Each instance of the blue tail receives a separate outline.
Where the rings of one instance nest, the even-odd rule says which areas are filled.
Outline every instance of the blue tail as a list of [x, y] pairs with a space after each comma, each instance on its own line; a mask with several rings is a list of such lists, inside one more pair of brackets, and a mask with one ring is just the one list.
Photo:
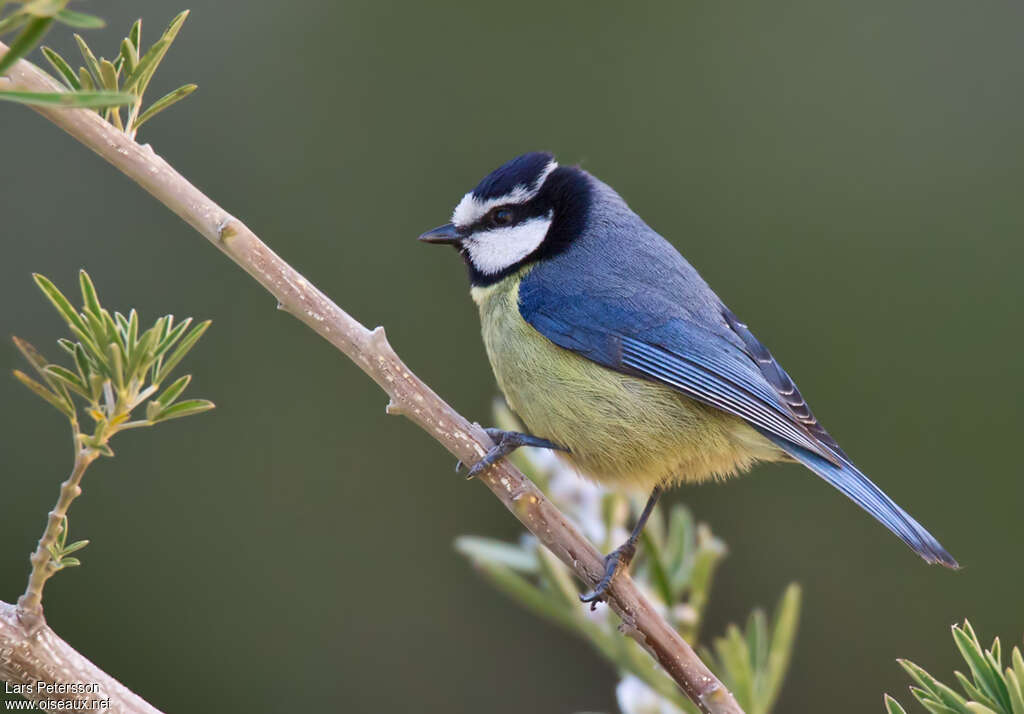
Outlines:
[[955, 569], [960, 567], [957, 562], [929, 532], [893, 501], [842, 455], [837, 455], [840, 465], [834, 464], [818, 455], [768, 432], [760, 430], [761, 434], [843, 493], [890, 530], [927, 562]]

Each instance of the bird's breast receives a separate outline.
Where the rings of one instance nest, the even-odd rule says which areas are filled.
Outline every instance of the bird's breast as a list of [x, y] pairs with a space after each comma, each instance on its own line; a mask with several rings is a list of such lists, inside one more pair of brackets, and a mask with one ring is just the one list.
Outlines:
[[490, 286], [472, 289], [472, 297], [479, 307], [483, 340], [497, 383], [509, 404], [533, 434], [571, 449], [568, 458], [584, 476], [621, 486], [646, 489], [669, 481], [696, 481], [729, 475], [749, 467], [756, 458], [772, 458], [778, 450], [740, 419], [691, 400], [664, 385], [613, 371], [552, 343], [522, 318], [517, 304], [522, 272]]

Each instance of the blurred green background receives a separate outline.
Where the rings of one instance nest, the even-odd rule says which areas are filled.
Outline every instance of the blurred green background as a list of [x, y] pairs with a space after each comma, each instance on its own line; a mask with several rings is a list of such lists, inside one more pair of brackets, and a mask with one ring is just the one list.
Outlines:
[[[544, 148], [603, 177], [682, 251], [795, 377], [818, 414], [862, 468], [937, 535], [965, 567], [959, 574], [928, 567], [848, 501], [796, 465], [762, 466], [745, 479], [676, 491], [732, 548], [716, 584], [707, 637], [757, 604], [772, 605], [789, 580], [805, 585], [805, 609], [794, 662], [778, 711], [881, 712], [881, 692], [906, 692], [898, 655], [945, 675], [957, 662], [947, 626], [968, 615], [981, 635], [1019, 641], [1024, 628], [1020, 460], [1024, 200], [1024, 6], [1017, 2], [863, 1], [400, 3], [365, 0], [334, 3], [198, 3], [150, 89], [153, 97], [191, 80], [200, 91], [142, 129], [141, 137], [357, 318], [386, 326], [393, 345], [416, 372], [468, 417], [488, 423], [494, 388], [461, 264], [452, 253], [415, 244], [415, 235], [444, 221], [457, 199], [485, 173], [521, 151]], [[452, 457], [409, 422], [384, 416], [385, 397], [369, 378], [284, 312], [257, 284], [123, 176], [26, 108], [0, 105], [3, 168], [0, 189], [0, 333], [21, 335], [54, 356], [63, 325], [29, 280], [39, 270], [70, 291], [79, 266], [89, 270], [107, 307], [215, 320], [184, 368], [196, 374], [190, 393], [217, 401], [216, 412], [115, 439], [117, 458], [94, 465], [71, 515], [73, 537], [91, 539], [82, 568], [54, 578], [46, 593], [48, 619], [62, 637], [166, 711], [614, 711], [614, 673], [586, 647], [495, 594], [450, 547], [458, 533], [514, 538], [520, 527], [486, 490], [452, 474]], [[29, 554], [71, 460], [63, 418], [10, 378], [0, 378], [3, 517], [0, 521], [0, 598], [12, 602], [23, 588]], [[137, 15], [147, 44], [182, 6], [151, 1], [80, 4], [110, 23], [86, 37], [109, 57]], [[71, 32], [58, 26], [45, 42], [71, 56]], [[4, 371], [20, 365], [9, 341], [0, 351]]]

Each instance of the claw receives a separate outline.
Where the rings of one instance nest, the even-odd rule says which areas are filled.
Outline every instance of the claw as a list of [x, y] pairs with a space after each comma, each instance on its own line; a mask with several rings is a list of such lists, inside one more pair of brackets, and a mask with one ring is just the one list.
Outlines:
[[605, 569], [604, 575], [592, 590], [579, 596], [582, 603], [589, 603], [593, 612], [596, 608], [597, 604], [606, 600], [606, 593], [615, 575], [622, 570], [626, 569], [632, 560], [636, 550], [635, 546], [627, 542], [604, 557]]
[[[467, 480], [473, 479], [487, 468], [496, 463], [510, 454], [521, 446], [531, 446], [541, 448], [546, 448], [568, 452], [569, 449], [542, 438], [519, 432], [507, 431], [496, 428], [487, 428], [484, 430], [491, 438], [496, 443], [480, 460], [469, 469], [467, 476]], [[461, 470], [463, 464], [460, 460], [456, 465], [456, 472]]]

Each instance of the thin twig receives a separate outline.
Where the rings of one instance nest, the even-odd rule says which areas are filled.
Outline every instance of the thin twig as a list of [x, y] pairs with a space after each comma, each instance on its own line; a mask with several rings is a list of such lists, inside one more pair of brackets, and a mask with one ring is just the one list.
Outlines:
[[[461, 461], [470, 464], [482, 457], [493, 444], [482, 429], [463, 418], [408, 369], [391, 348], [381, 327], [369, 330], [346, 313], [265, 245], [251, 230], [203, 194], [147, 146], [141, 146], [88, 110], [33, 108], [124, 173], [220, 249], [276, 297], [280, 308], [290, 312], [346, 355], [382, 387], [390, 397], [387, 413], [400, 413], [424, 429]], [[702, 712], [709, 714], [743, 714], [733, 697], [684, 640], [653, 608], [625, 573], [613, 581], [607, 602], [622, 620], [621, 631], [641, 643]], [[484, 472], [479, 478], [548, 549], [567, 565], [588, 585], [593, 586], [604, 573], [602, 556], [527, 477], [505, 460]], [[13, 86], [34, 91], [59, 91], [59, 85], [36, 67], [22, 59], [9, 72]]]
[[85, 447], [76, 449], [75, 460], [72, 472], [66, 481], [62, 483], [57, 503], [48, 515], [47, 525], [34, 553], [29, 557], [32, 567], [25, 593], [18, 599], [18, 616], [31, 632], [43, 624], [42, 593], [45, 583], [59, 569], [53, 562], [50, 550], [56, 544], [72, 501], [81, 494], [81, 480], [87, 468], [99, 455], [99, 451]]

